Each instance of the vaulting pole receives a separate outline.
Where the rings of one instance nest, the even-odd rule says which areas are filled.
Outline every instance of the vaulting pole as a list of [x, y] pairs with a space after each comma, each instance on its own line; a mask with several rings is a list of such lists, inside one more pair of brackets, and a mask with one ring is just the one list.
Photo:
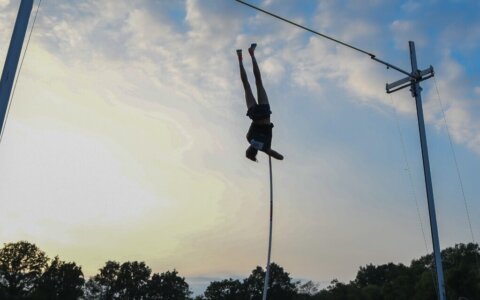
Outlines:
[[20, 5], [15, 24], [6, 59], [0, 81], [0, 137], [3, 132], [6, 119], [6, 116], [13, 85], [22, 48], [29, 20], [33, 5], [33, 0], [22, 0]]
[[268, 286], [270, 274], [270, 262], [271, 258], [272, 238], [273, 216], [273, 182], [272, 169], [271, 156], [269, 156], [269, 162], [270, 184], [270, 209], [269, 230], [269, 236], [268, 253], [267, 257], [266, 274], [264, 284], [263, 296], [262, 300], [266, 300], [267, 298], [268, 290]]

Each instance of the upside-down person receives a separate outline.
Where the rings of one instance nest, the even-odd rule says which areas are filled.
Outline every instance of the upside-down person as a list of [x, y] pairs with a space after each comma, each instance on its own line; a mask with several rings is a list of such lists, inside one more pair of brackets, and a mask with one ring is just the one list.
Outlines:
[[251, 46], [248, 50], [252, 60], [253, 68], [257, 90], [258, 105], [257, 103], [251, 89], [243, 64], [242, 49], [237, 50], [237, 54], [239, 62], [241, 79], [244, 87], [247, 107], [247, 115], [252, 121], [251, 125], [246, 136], [248, 141], [250, 144], [246, 151], [246, 157], [253, 161], [257, 161], [256, 156], [259, 150], [278, 160], [283, 160], [283, 156], [279, 153], [271, 149], [272, 131], [273, 125], [270, 120], [271, 110], [266, 92], [263, 86], [260, 72], [254, 53], [257, 44], [251, 44]]

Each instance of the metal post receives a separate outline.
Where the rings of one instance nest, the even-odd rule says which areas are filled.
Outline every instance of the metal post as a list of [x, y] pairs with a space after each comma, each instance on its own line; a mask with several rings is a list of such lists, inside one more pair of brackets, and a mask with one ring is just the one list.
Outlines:
[[[421, 94], [421, 88], [418, 80], [411, 80], [411, 88], [412, 96], [415, 97], [420, 138], [425, 180], [429, 214], [432, 240], [434, 253], [434, 258], [437, 276], [437, 280], [440, 300], [445, 300], [446, 298], [444, 282], [444, 278], [441, 255], [435, 208], [429, 160], [423, 113]], [[414, 75], [421, 77], [417, 65], [415, 47], [414, 42], [410, 41], [409, 43], [412, 73]]]
[[15, 24], [4, 67], [0, 81], [0, 134], [3, 132], [7, 110], [13, 85], [18, 64], [21, 52], [28, 23], [33, 5], [33, 0], [22, 0], [20, 5]]

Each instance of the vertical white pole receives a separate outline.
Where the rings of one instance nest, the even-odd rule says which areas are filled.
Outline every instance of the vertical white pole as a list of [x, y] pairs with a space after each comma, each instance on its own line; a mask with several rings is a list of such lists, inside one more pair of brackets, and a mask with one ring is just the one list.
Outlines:
[[[425, 129], [421, 93], [421, 88], [418, 82], [412, 82], [412, 94], [415, 98], [417, 110], [417, 115], [418, 121], [422, 155], [426, 188], [428, 206], [430, 221], [431, 232], [434, 254], [435, 267], [437, 275], [438, 291], [439, 291], [438, 295], [440, 300], [445, 300], [446, 298], [444, 282], [444, 276], [443, 271], [439, 238], [437, 225], [433, 191], [429, 161], [428, 150]], [[418, 74], [415, 47], [414, 42], [410, 41], [409, 44], [412, 70], [412, 74]]]
[[18, 64], [22, 48], [27, 27], [33, 5], [33, 0], [22, 0], [20, 5], [15, 24], [4, 67], [0, 81], [0, 134], [3, 132], [7, 110]]
[[271, 156], [269, 156], [269, 160], [270, 182], [270, 210], [269, 231], [269, 238], [268, 251], [267, 260], [266, 273], [263, 292], [263, 296], [262, 300], [266, 300], [267, 298], [268, 290], [268, 286], [270, 274], [270, 267], [271, 253], [272, 241], [273, 209], [273, 185]]

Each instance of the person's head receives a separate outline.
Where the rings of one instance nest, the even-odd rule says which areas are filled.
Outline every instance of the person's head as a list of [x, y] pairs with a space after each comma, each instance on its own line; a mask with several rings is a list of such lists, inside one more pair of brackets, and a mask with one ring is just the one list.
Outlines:
[[246, 151], [246, 157], [251, 160], [255, 162], [257, 161], [256, 156], [258, 152], [259, 151], [252, 146], [249, 146]]

